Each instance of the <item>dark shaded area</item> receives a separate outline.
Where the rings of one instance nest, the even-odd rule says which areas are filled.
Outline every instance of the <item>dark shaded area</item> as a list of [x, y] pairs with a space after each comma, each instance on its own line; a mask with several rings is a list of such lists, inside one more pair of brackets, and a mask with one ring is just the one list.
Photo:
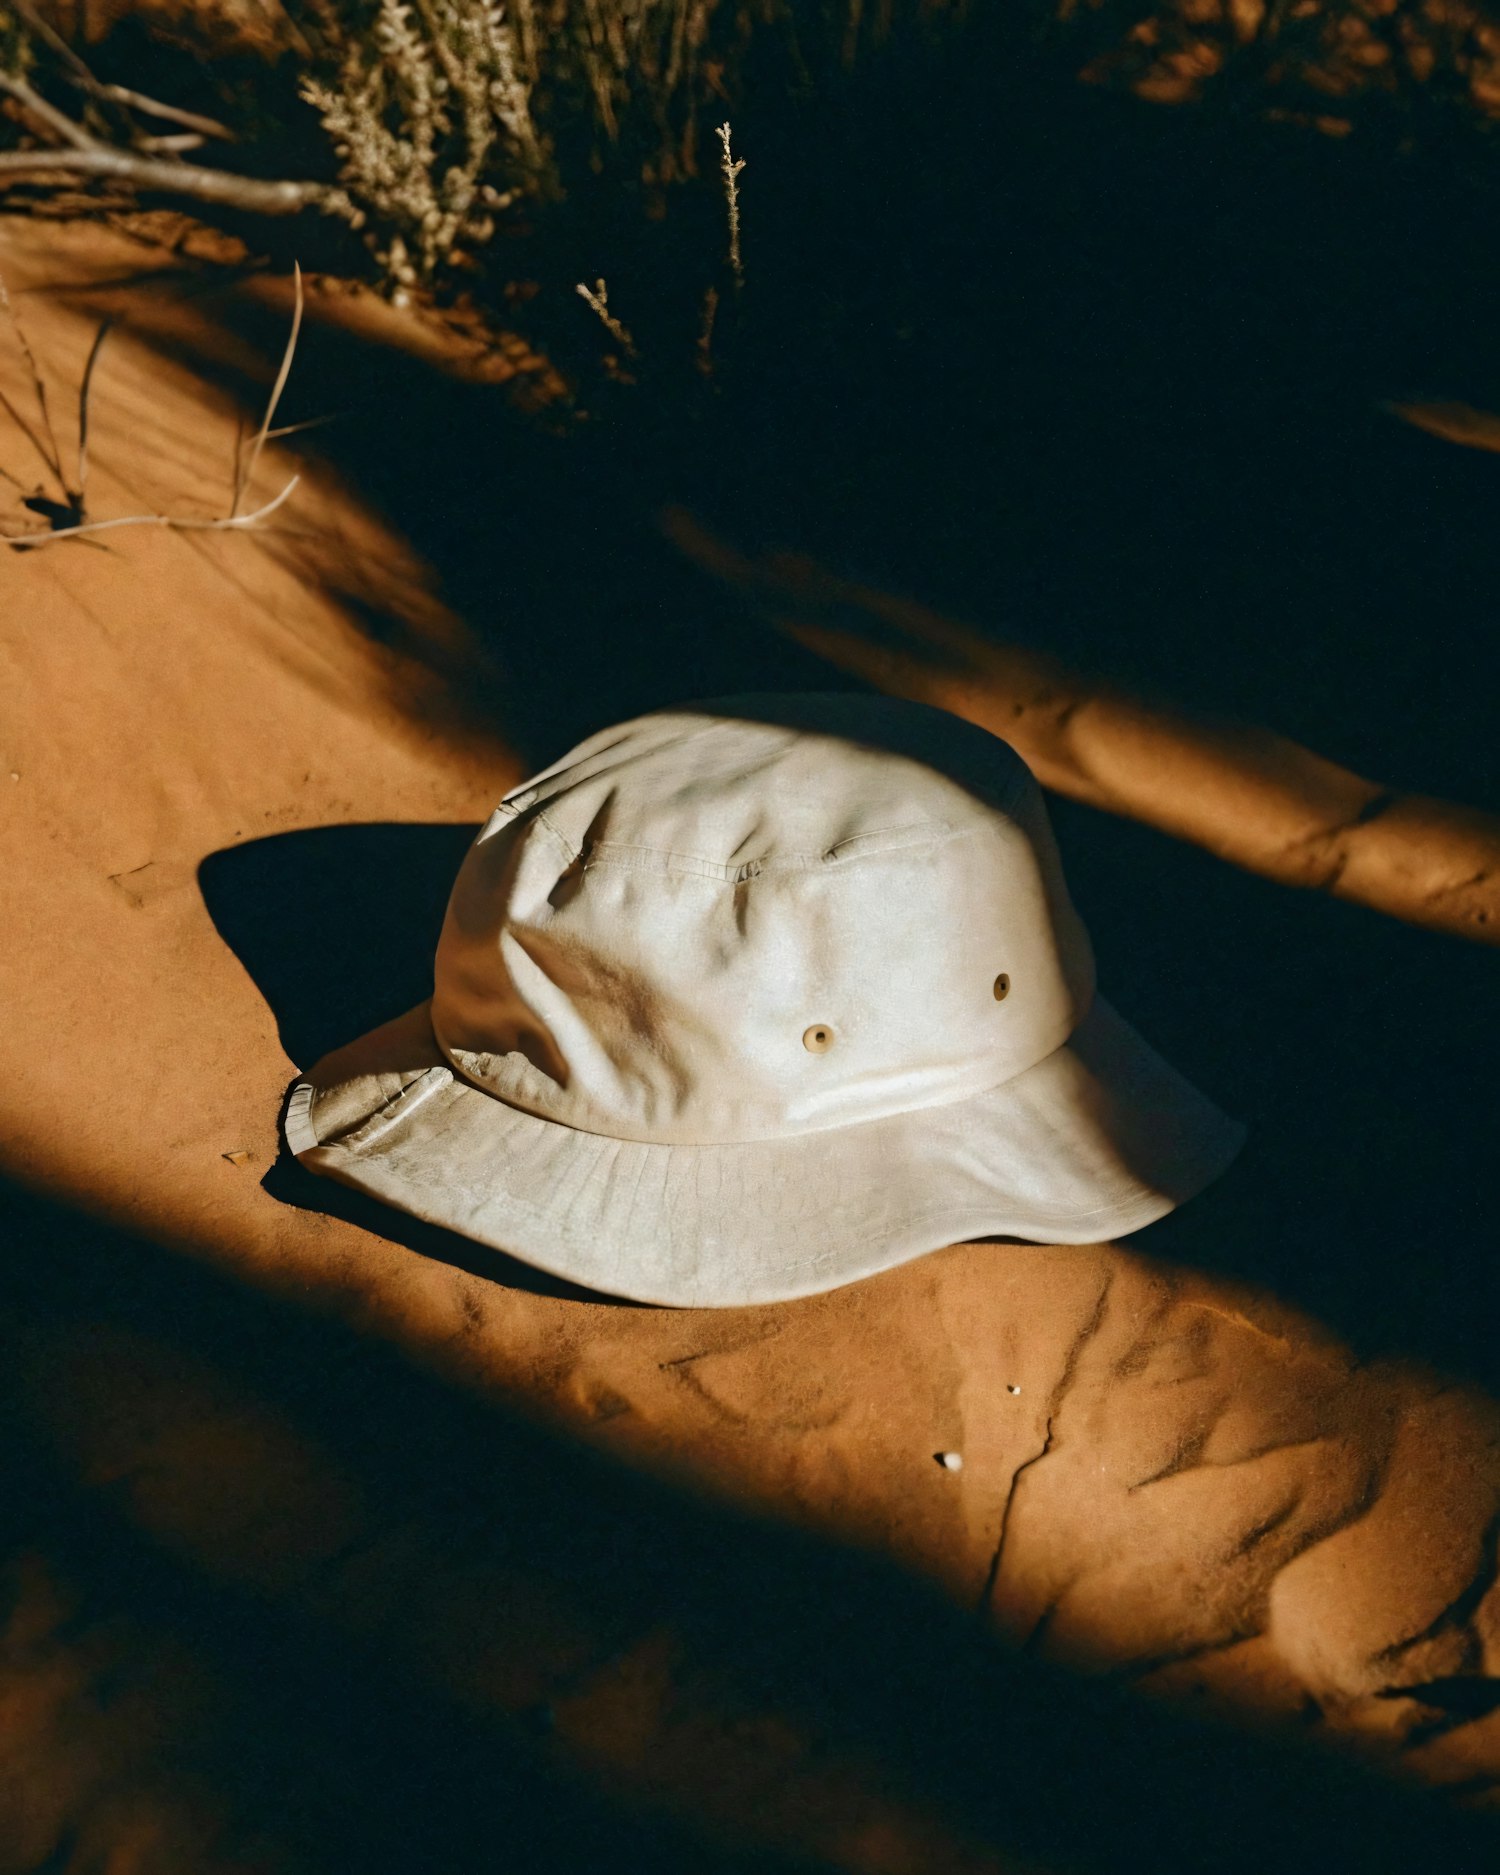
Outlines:
[[[308, 830], [259, 840], [210, 855], [199, 870], [200, 889], [217, 930], [249, 970], [277, 1020], [281, 1045], [300, 1069], [431, 995], [433, 957], [452, 880], [477, 829], [474, 825], [370, 825]], [[279, 1201], [346, 1220], [459, 1269], [533, 1293], [582, 1298], [573, 1286], [307, 1171], [284, 1149], [261, 1183]]]
[[1500, 1386], [1493, 1329], [1500, 1291], [1486, 1191], [1500, 1112], [1492, 1049], [1500, 1012], [1500, 968], [1492, 951], [1413, 928], [1320, 894], [1288, 892], [1142, 827], [1055, 802], [1053, 812], [1074, 892], [1096, 941], [1105, 991], [1173, 1062], [1249, 1125], [1252, 1137], [1239, 1164], [1218, 1187], [1132, 1240], [1153, 1253], [1250, 1278], [1332, 1324], [1364, 1354], [1404, 1353]]
[[1435, 1708], [1445, 1716], [1445, 1724], [1454, 1725], [1483, 1718], [1500, 1708], [1500, 1682], [1488, 1676], [1454, 1676], [1389, 1690], [1382, 1697], [1407, 1698]]
[[300, 1068], [427, 998], [432, 992], [432, 964], [449, 892], [476, 825], [396, 825], [346, 825], [275, 836], [213, 853], [200, 866], [199, 883], [209, 913], [224, 940], [246, 965], [276, 1018], [282, 1047]]
[[[1274, 726], [1393, 786], [1485, 803], [1500, 797], [1487, 704], [1500, 668], [1491, 614], [1500, 579], [1500, 460], [1415, 433], [1386, 412], [1390, 399], [1443, 397], [1500, 409], [1500, 377], [1488, 338], [1500, 315], [1500, 161], [1491, 138], [1433, 136], [1408, 149], [1397, 126], [1338, 140], [1228, 112], [1155, 108], [1078, 85], [1068, 53], [996, 7], [950, 43], [906, 44], [806, 93], [789, 92], [780, 39], [747, 67], [735, 131], [742, 150], [747, 289], [722, 307], [718, 371], [708, 384], [693, 369], [699, 290], [719, 269], [722, 209], [711, 173], [654, 221], [616, 175], [602, 177], [512, 253], [532, 296], [505, 311], [580, 378], [588, 419], [542, 435], [498, 387], [467, 386], [308, 328], [283, 411], [289, 421], [339, 410], [339, 422], [298, 445], [328, 452], [441, 570], [459, 610], [490, 636], [509, 679], [508, 729], [538, 762], [603, 722], [673, 697], [818, 681], [812, 660], [764, 644], [764, 634], [654, 537], [662, 502], [680, 500], [744, 541], [801, 548], [865, 578], [913, 591], [1006, 637], [1046, 646], [1094, 671]], [[573, 287], [602, 273], [642, 340], [641, 382], [612, 385], [599, 370], [602, 332]], [[279, 264], [301, 250], [296, 228], [258, 229]]]
[[[10, 1255], [0, 1282], [0, 1404], [8, 1430], [2, 1462], [14, 1533], [77, 1586], [68, 1634], [141, 1635], [117, 1672], [147, 1671], [156, 1636], [184, 1641], [214, 1675], [214, 1700], [193, 1710], [189, 1737], [163, 1725], [152, 1762], [163, 1778], [184, 1767], [214, 1777], [239, 1829], [293, 1844], [315, 1867], [456, 1870], [502, 1862], [515, 1869], [790, 1869], [773, 1857], [699, 1841], [581, 1789], [549, 1735], [549, 1712], [654, 1634], [671, 1633], [683, 1648], [671, 1680], [677, 1711], [707, 1714], [705, 1774], [735, 1779], [739, 1751], [780, 1720], [777, 1779], [815, 1777], [853, 1751], [871, 1755], [884, 1789], [929, 1800], [983, 1841], [1059, 1870], [1235, 1871], [1481, 1867], [1494, 1824], [1388, 1785], [1348, 1765], [1177, 1716], [1108, 1681], [1084, 1681], [1001, 1653], [943, 1598], [878, 1562], [690, 1500], [453, 1392], [352, 1328], [293, 1309], [13, 1188], [4, 1193]], [[493, 1698], [448, 1697], [402, 1611], [447, 1573], [483, 1613], [471, 1640]], [[304, 1561], [284, 1497], [288, 1437], [361, 1506], [357, 1531], [330, 1557]], [[190, 1500], [223, 1494], [216, 1433], [226, 1428], [258, 1510], [251, 1534], [230, 1556]], [[129, 1513], [138, 1478], [163, 1527], [201, 1533], [163, 1548]], [[102, 1491], [73, 1454], [93, 1441], [119, 1483]], [[71, 1431], [58, 1435], [55, 1369], [66, 1371]], [[172, 1432], [186, 1418], [199, 1430], [186, 1446]]]

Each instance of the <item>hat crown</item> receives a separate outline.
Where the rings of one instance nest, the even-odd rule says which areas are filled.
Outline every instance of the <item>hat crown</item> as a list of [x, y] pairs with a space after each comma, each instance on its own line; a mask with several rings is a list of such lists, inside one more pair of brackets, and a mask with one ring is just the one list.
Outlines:
[[653, 715], [601, 733], [505, 798], [469, 852], [454, 889], [438, 950], [432, 1018], [440, 1044], [460, 1075], [510, 1104], [585, 1132], [669, 1145], [780, 1138], [967, 1098], [1011, 1078], [1061, 1046], [1086, 1011], [1094, 991], [1091, 948], [1069, 900], [1037, 787], [1019, 757], [1000, 740], [940, 712], [879, 698], [735, 698]]

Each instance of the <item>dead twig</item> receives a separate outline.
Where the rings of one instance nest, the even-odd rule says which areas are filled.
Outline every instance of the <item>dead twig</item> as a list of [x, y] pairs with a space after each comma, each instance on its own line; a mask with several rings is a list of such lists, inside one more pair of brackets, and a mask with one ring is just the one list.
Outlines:
[[20, 16], [28, 32], [44, 42], [63, 63], [86, 78], [92, 78], [87, 65], [63, 36], [57, 32], [43, 16], [37, 12], [30, 0], [11, 0], [13, 10]]
[[28, 535], [0, 535], [0, 540], [16, 548], [31, 549], [64, 539], [90, 535], [119, 528], [141, 526], [161, 526], [177, 531], [220, 531], [251, 528], [261, 522], [282, 506], [300, 483], [301, 476], [294, 474], [278, 494], [260, 508], [246, 515], [215, 518], [188, 518], [160, 515], [128, 516], [78, 524]]
[[746, 166], [744, 159], [735, 160], [732, 153], [730, 124], [726, 121], [717, 130], [722, 146], [721, 173], [724, 181], [728, 221], [729, 262], [736, 290], [742, 289], [744, 282], [744, 273], [741, 249], [741, 227], [737, 178]]
[[[303, 292], [300, 265], [294, 265], [294, 311], [290, 333], [248, 462], [241, 469], [239, 441], [237, 436], [232, 500], [228, 514], [214, 519], [157, 514], [130, 515], [95, 521], [88, 520], [84, 506], [87, 480], [90, 397], [94, 370], [113, 321], [105, 320], [94, 337], [79, 390], [78, 494], [70, 494], [61, 470], [60, 455], [50, 464], [66, 499], [61, 503], [26, 495], [22, 504], [53, 521], [47, 530], [21, 534], [0, 534], [0, 541], [20, 551], [127, 527], [155, 526], [180, 531], [222, 531], [252, 528], [265, 520], [286, 502], [302, 479], [294, 473], [275, 496], [247, 515], [238, 512], [267, 440], [306, 428], [320, 419], [272, 430], [272, 421], [292, 368], [302, 320]], [[45, 396], [35, 364], [22, 336], [21, 342], [45, 409]], [[0, 280], [0, 304], [16, 326], [14, 314]], [[34, 432], [20, 423], [46, 461], [46, 453]], [[17, 416], [7, 398], [0, 391], [0, 404]], [[1, 471], [9, 481], [16, 482], [8, 471]]]
[[265, 180], [100, 146], [44, 149], [0, 153], [0, 189], [8, 177], [57, 174], [115, 179], [138, 191], [172, 195], [267, 216], [291, 215], [326, 202], [329, 193], [321, 184], [283, 180]]
[[143, 153], [153, 155], [164, 154], [178, 156], [200, 149], [206, 140], [199, 133], [180, 132], [157, 136], [138, 136], [134, 147]]
[[0, 90], [9, 95], [36, 121], [75, 149], [85, 151], [99, 147], [90, 134], [37, 92], [23, 78], [0, 70]]
[[599, 278], [592, 289], [582, 283], [577, 284], [576, 291], [590, 307], [629, 357], [634, 358], [639, 355], [632, 335], [624, 325], [609, 309], [606, 283], [603, 278]]
[[232, 142], [234, 135], [226, 126], [201, 114], [162, 102], [120, 85], [100, 81], [78, 53], [27, 0], [12, 0], [12, 5], [24, 22], [28, 31], [47, 46], [64, 68], [61, 75], [71, 84], [103, 102], [107, 102], [194, 130], [204, 136]]
[[[12, 97], [35, 122], [59, 140], [61, 146], [0, 153], [0, 189], [8, 176], [63, 174], [81, 178], [107, 176], [136, 190], [169, 194], [269, 216], [292, 214], [327, 199], [328, 191], [318, 184], [247, 177], [173, 160], [188, 146], [164, 138], [144, 136], [130, 128], [143, 148], [123, 151], [101, 141], [16, 75], [0, 72], [0, 90]], [[93, 96], [182, 126], [196, 136], [232, 139], [226, 127], [211, 119], [161, 103], [123, 87], [101, 84], [75, 54], [67, 52], [71, 81]]]
[[267, 431], [265, 441], [273, 441], [323, 427], [338, 420], [345, 412], [334, 411], [286, 425], [278, 426]]
[[287, 342], [260, 427], [242, 475], [237, 478], [229, 512], [230, 520], [236, 516], [243, 494], [252, 480], [294, 359], [303, 316], [304, 298], [300, 265], [294, 262], [294, 302], [292, 322]]
[[164, 122], [173, 123], [202, 137], [233, 143], [237, 140], [229, 128], [216, 120], [183, 108], [167, 104], [126, 87], [73, 75], [69, 80], [102, 100], [112, 102]]

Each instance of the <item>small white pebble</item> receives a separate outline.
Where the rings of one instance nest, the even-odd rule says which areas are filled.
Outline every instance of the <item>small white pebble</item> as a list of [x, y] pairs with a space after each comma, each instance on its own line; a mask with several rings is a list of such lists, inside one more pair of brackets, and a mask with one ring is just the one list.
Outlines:
[[10, 779], [14, 782], [18, 782], [21, 778], [19, 771], [10, 771]]
[[938, 1455], [939, 1462], [943, 1468], [951, 1472], [961, 1471], [964, 1462], [962, 1454], [954, 1451], [948, 1451]]
[[1007, 1392], [1013, 1396], [1019, 1396], [1022, 1390], [1019, 1385], [1007, 1385]]

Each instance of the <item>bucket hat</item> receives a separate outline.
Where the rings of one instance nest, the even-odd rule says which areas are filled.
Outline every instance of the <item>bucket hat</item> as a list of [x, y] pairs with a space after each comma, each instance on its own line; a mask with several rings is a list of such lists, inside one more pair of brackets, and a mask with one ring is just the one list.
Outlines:
[[584, 1287], [655, 1304], [721, 1306], [785, 1300], [834, 1288], [957, 1241], [996, 1236], [1062, 1244], [1101, 1242], [1157, 1220], [1226, 1169], [1244, 1133], [1157, 1055], [1096, 992], [1092, 947], [1068, 894], [1037, 785], [1019, 756], [997, 737], [938, 710], [884, 698], [820, 695], [719, 699], [652, 714], [599, 733], [503, 799], [462, 862], [438, 942], [432, 999], [320, 1062], [292, 1090], [284, 1122], [288, 1145], [310, 1169]]

